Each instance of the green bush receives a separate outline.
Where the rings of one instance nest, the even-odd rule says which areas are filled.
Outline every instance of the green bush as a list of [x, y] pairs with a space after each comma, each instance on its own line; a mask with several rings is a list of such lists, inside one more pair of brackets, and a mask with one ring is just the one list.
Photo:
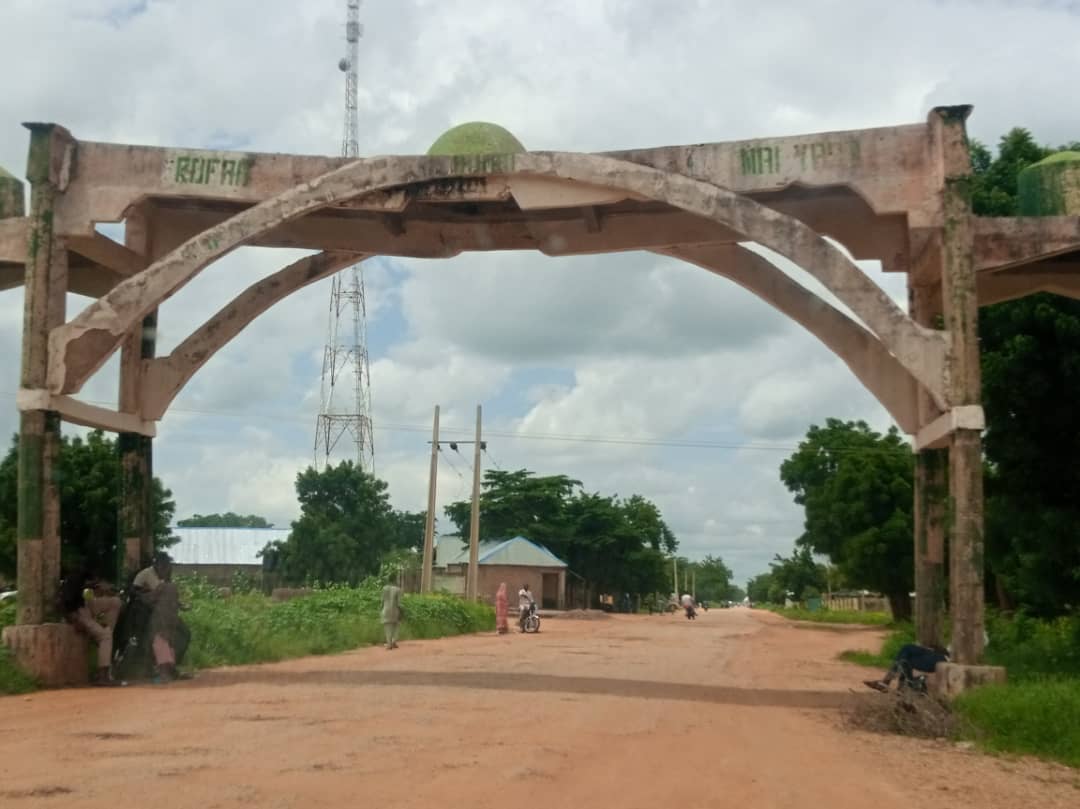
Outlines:
[[[332, 587], [286, 602], [274, 602], [262, 595], [251, 593], [223, 599], [214, 588], [185, 583], [184, 594], [192, 608], [183, 616], [193, 633], [188, 663], [196, 668], [275, 661], [309, 655], [333, 653], [382, 642], [383, 633], [380, 617], [380, 584], [366, 582], [357, 588]], [[433, 638], [494, 629], [494, 612], [489, 606], [466, 602], [457, 597], [433, 595], [406, 595], [403, 599], [402, 638]]]
[[858, 624], [876, 626], [886, 626], [892, 623], [892, 617], [887, 613], [840, 610], [825, 610], [811, 611], [800, 608], [768, 607], [771, 611], [792, 620], [807, 621], [823, 623]]
[[956, 700], [956, 708], [969, 723], [972, 737], [987, 750], [1035, 755], [1056, 760], [1075, 767], [1080, 766], [1080, 679], [1061, 679], [1036, 680], [979, 688], [962, 695]]
[[[23, 671], [17, 667], [6, 647], [0, 644], [0, 694], [17, 694], [32, 691], [36, 686], [35, 681]], [[7, 626], [16, 624], [16, 602], [12, 599], [0, 604], [0, 630]]]
[[1065, 616], [1050, 620], [1037, 620], [1021, 613], [1011, 618], [992, 613], [987, 616], [987, 629], [990, 639], [986, 652], [987, 662], [1006, 667], [1011, 683], [1028, 679], [1062, 675], [1080, 678], [1080, 615]]

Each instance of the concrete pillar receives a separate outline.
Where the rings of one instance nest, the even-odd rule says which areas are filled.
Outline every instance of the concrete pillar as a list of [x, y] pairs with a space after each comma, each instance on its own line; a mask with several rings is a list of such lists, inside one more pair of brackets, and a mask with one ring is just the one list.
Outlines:
[[566, 573], [565, 569], [559, 570], [558, 579], [558, 591], [557, 608], [560, 610], [566, 610]]
[[[915, 624], [917, 642], [926, 646], [943, 645], [944, 633], [943, 621], [946, 581], [944, 568], [947, 509], [947, 453], [942, 450], [924, 450], [916, 454], [914, 476], [914, 502]], [[923, 327], [936, 328], [942, 325], [939, 282], [909, 288], [909, 308], [912, 318]], [[930, 423], [939, 414], [929, 394], [920, 390], [918, 406], [920, 428]], [[941, 274], [941, 246], [936, 244], [931, 252], [936, 259], [933, 265], [937, 281]]]
[[[120, 466], [120, 489], [118, 501], [118, 582], [125, 582], [130, 575], [148, 563], [153, 554], [152, 515], [152, 438], [132, 433], [118, 434], [117, 443]], [[121, 347], [119, 391], [119, 411], [129, 413], [141, 413], [143, 398], [143, 361], [154, 358], [156, 343], [157, 310], [145, 317], [139, 328], [127, 335]], [[145, 203], [136, 208], [127, 218], [125, 224], [125, 243], [128, 248], [149, 260], [156, 258], [151, 238], [153, 207]]]
[[[31, 135], [27, 174], [31, 184], [30, 234], [27, 248], [22, 355], [20, 389], [39, 392], [47, 387], [49, 329], [63, 323], [67, 278], [66, 249], [54, 232], [54, 211], [57, 197], [64, 191], [75, 145], [68, 133], [59, 126], [30, 124]], [[54, 616], [60, 565], [60, 505], [55, 470], [60, 443], [60, 421], [56, 414], [38, 410], [25, 410], [20, 413], [18, 472], [17, 567], [18, 589], [17, 622], [22, 625], [39, 624]]]
[[[943, 244], [942, 301], [945, 324], [950, 336], [947, 370], [947, 398], [951, 407], [979, 405], [981, 401], [981, 382], [978, 337], [978, 307], [973, 249], [970, 164], [964, 120], [971, 108], [949, 108], [936, 110], [944, 171], [943, 210], [944, 217]], [[957, 664], [974, 665], [980, 661], [984, 643], [983, 477], [981, 435], [979, 430], [959, 429], [952, 434], [949, 447], [949, 481], [950, 595], [953, 659]]]
[[925, 450], [916, 454], [914, 482], [915, 568], [915, 587], [916, 593], [915, 616], [917, 642], [926, 646], [943, 645], [943, 619], [945, 586], [944, 565], [945, 530], [947, 495], [946, 470], [948, 459], [944, 450]]

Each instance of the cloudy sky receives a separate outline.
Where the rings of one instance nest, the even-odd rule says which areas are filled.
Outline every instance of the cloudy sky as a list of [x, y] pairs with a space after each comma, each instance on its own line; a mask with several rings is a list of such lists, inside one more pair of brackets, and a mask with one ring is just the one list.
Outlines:
[[[377, 473], [388, 481], [398, 509], [425, 508], [431, 409], [441, 403], [444, 435], [468, 437], [477, 403], [484, 404], [490, 465], [573, 475], [590, 490], [655, 499], [690, 557], [719, 553], [743, 581], [792, 546], [802, 515], [779, 481], [778, 466], [809, 426], [830, 416], [865, 419], [883, 429], [890, 420], [841, 363], [804, 332], [740, 289], [700, 270], [647, 254], [551, 259], [528, 253], [473, 254], [442, 262], [374, 260], [366, 268]], [[1080, 2], [777, 0], [364, 0], [360, 65], [360, 153], [420, 153], [446, 128], [470, 120], [498, 121], [532, 149], [590, 151], [780, 135], [917, 122], [936, 104], [973, 103], [972, 134], [991, 143], [1013, 125], [1025, 125], [1044, 143], [1080, 138], [1075, 88], [1080, 69]], [[194, 147], [337, 154], [342, 132], [344, 0], [1, 0], [0, 165], [21, 176], [28, 142], [20, 121], [57, 121], [83, 139]], [[229, 510], [260, 513], [282, 526], [295, 517], [294, 476], [312, 457], [329, 291], [328, 281], [294, 295], [254, 324], [196, 375], [160, 426], [155, 469], [175, 493], [179, 516]], [[166, 353], [234, 294], [300, 253], [246, 248], [220, 261], [163, 306], [158, 349]], [[0, 434], [14, 432], [22, 292], [0, 292]], [[439, 480], [440, 503], [467, 497], [472, 460], [446, 451]], [[115, 363], [108, 364], [83, 393], [91, 401], [115, 403]], [[865, 269], [901, 301], [904, 287], [868, 264]], [[88, 302], [71, 295], [72, 314]]]

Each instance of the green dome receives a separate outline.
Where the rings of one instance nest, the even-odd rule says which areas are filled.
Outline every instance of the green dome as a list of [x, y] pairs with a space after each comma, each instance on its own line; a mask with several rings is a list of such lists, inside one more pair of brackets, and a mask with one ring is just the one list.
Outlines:
[[1020, 171], [1018, 178], [1018, 201], [1020, 214], [1028, 216], [1053, 215], [1080, 215], [1080, 151], [1060, 151]]
[[496, 124], [485, 122], [470, 122], [452, 128], [439, 137], [426, 153], [431, 156], [450, 156], [480, 154], [505, 154], [526, 152], [525, 148], [517, 138], [506, 129]]

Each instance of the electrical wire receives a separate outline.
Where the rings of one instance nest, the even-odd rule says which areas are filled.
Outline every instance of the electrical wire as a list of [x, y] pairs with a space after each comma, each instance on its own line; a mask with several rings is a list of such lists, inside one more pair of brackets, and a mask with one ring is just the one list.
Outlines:
[[[503, 430], [487, 430], [484, 435], [509, 440], [540, 441], [570, 443], [634, 446], [662, 448], [777, 452], [790, 453], [798, 451], [798, 446], [752, 442], [737, 443], [699, 439], [668, 439], [646, 436], [612, 436], [581, 434], [511, 432]], [[273, 414], [254, 411], [231, 411], [172, 406], [168, 412], [276, 422], [308, 423], [311, 416], [298, 414]], [[405, 432], [428, 433], [431, 428], [427, 425], [414, 425], [390, 422], [377, 422], [374, 426], [375, 432]], [[875, 447], [832, 447], [827, 450], [836, 453], [871, 454], [888, 450]], [[472, 431], [465, 428], [442, 427], [441, 434], [470, 435]], [[88, 404], [116, 407], [114, 402], [80, 400]], [[0, 396], [15, 399], [15, 394], [8, 391], [0, 391]]]

